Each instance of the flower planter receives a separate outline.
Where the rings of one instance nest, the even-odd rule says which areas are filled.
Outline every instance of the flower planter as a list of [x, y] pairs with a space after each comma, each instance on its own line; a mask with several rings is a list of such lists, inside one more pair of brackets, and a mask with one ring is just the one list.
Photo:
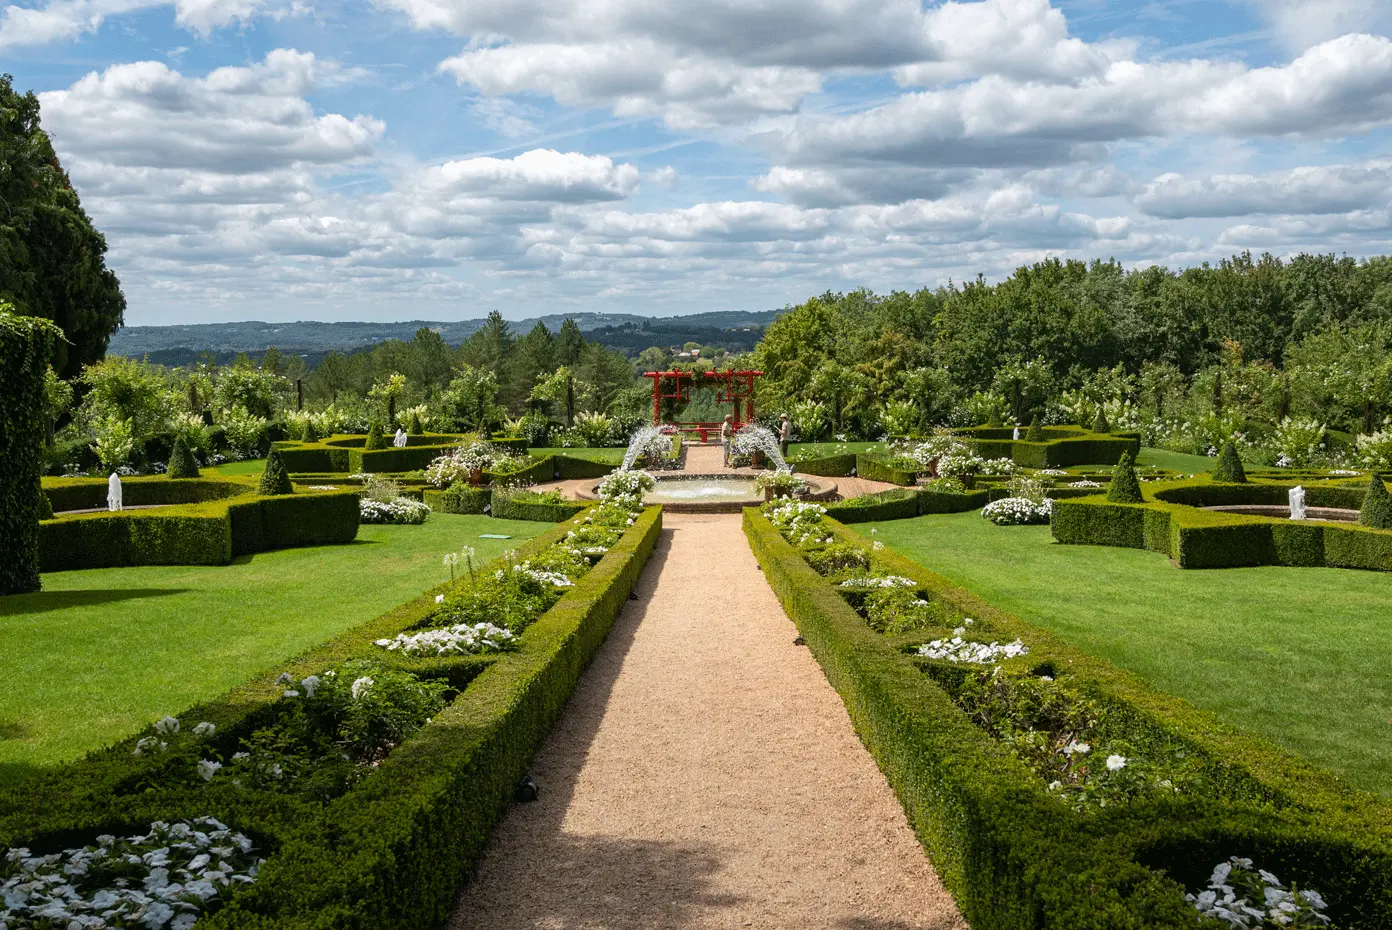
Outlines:
[[481, 468], [470, 469], [469, 476], [469, 481], [471, 486], [476, 487], [481, 486], [483, 471]]

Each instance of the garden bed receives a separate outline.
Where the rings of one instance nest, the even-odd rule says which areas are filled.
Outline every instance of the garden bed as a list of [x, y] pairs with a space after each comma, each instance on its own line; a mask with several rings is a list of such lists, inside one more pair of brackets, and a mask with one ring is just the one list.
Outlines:
[[[1340, 930], [1387, 927], [1392, 919], [1392, 809], [1263, 741], [1247, 737], [1189, 706], [1001, 611], [888, 550], [872, 547], [831, 520], [809, 525], [803, 537], [809, 555], [831, 578], [821, 575], [764, 515], [751, 509], [745, 513], [746, 533], [772, 587], [848, 708], [857, 730], [897, 792], [912, 823], [968, 921], [978, 930], [1195, 927], [1197, 914], [1183, 894], [1201, 889], [1214, 865], [1233, 855], [1249, 855], [1288, 882], [1321, 891]], [[1022, 645], [994, 666], [1022, 688], [1055, 688], [1062, 703], [1100, 707], [1106, 723], [1096, 731], [1130, 757], [1132, 774], [1163, 770], [1182, 751], [1203, 790], [1157, 791], [1154, 780], [1144, 792], [1078, 808], [1072, 791], [1047, 779], [1025, 754], [965, 710], [982, 708], [967, 678], [983, 667], [941, 658], [954, 639]], [[904, 592], [899, 616], [910, 621], [880, 633], [860, 613], [877, 590]], [[870, 559], [884, 589], [857, 578], [838, 590], [835, 568], [859, 574]], [[940, 644], [921, 657], [913, 647], [931, 641]], [[836, 557], [834, 547], [861, 551]], [[1176, 785], [1191, 773], [1181, 765]]]
[[[179, 752], [167, 731], [152, 729], [134, 737], [18, 789], [0, 794], [0, 842], [40, 849], [108, 830], [123, 831], [141, 823], [212, 815], [249, 834], [271, 855], [256, 881], [198, 925], [216, 928], [437, 926], [444, 920], [541, 738], [547, 732], [635, 584], [660, 532], [660, 510], [637, 512], [630, 527], [619, 521], [619, 540], [602, 553], [567, 555], [560, 549], [580, 549], [588, 531], [583, 522], [564, 524], [529, 543], [512, 558], [481, 568], [476, 580], [443, 586], [217, 700], [181, 713], [186, 729], [204, 721], [214, 726], [190, 754]], [[341, 791], [314, 795], [236, 785], [216, 772], [205, 780], [183, 770], [184, 762], [202, 754], [232, 764], [231, 754], [251, 733], [278, 725], [309, 678], [363, 658], [423, 682], [440, 681], [456, 696]], [[473, 586], [539, 558], [594, 564], [558, 591], [541, 616], [519, 623], [515, 650], [493, 655], [411, 656], [376, 644], [436, 622], [441, 611], [467, 606]], [[169, 753], [158, 752], [159, 741], [170, 742]]]

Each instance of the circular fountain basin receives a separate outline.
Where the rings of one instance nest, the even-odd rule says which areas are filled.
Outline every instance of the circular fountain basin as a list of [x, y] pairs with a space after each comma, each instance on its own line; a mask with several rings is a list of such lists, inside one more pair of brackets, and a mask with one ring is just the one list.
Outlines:
[[[1284, 505], [1224, 505], [1201, 508], [1211, 511], [1286, 519], [1290, 519], [1290, 508]], [[1359, 511], [1347, 509], [1316, 507], [1306, 507], [1306, 520], [1348, 523], [1356, 523], [1359, 517]]]
[[[738, 513], [745, 507], [757, 506], [765, 501], [763, 495], [754, 489], [754, 476], [726, 475], [655, 475], [656, 487], [645, 495], [644, 503], [650, 505], [662, 505], [666, 511], [674, 513]], [[835, 483], [826, 479], [801, 476], [809, 483], [808, 492], [799, 499], [808, 500], [825, 500], [834, 497], [838, 488]], [[585, 499], [597, 499], [597, 487], [579, 495]]]

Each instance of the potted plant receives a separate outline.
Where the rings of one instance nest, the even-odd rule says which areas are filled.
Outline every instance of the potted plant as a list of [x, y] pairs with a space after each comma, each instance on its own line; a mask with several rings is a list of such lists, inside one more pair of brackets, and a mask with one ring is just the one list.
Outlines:
[[803, 479], [792, 474], [790, 470], [783, 469], [762, 474], [755, 479], [754, 486], [756, 492], [763, 492], [766, 501], [776, 498], [787, 498], [803, 492], [807, 489], [807, 482]]

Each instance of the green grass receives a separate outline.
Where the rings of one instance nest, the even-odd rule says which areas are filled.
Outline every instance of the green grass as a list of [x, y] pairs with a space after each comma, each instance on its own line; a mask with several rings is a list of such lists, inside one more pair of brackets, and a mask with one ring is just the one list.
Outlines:
[[536, 448], [528, 450], [530, 454], [543, 457], [547, 455], [563, 455], [608, 464], [618, 465], [622, 462], [626, 450], [622, 448]]
[[238, 462], [232, 462], [221, 465], [205, 467], [200, 469], [200, 474], [207, 475], [260, 475], [264, 469], [265, 459], [252, 459]]
[[1366, 789], [1392, 796], [1392, 623], [1392, 577], [1378, 572], [1319, 568], [1262, 568], [1183, 571], [1158, 554], [1140, 550], [1055, 544], [1047, 527], [995, 527], [975, 513], [935, 516], [856, 527], [937, 572], [1026, 621], [1058, 633], [1077, 646], [1142, 676], [1159, 689], [1186, 699], [1234, 725], [1278, 743]]
[[[4, 643], [4, 685], [0, 690], [0, 773], [59, 763], [123, 738], [150, 722], [217, 695], [267, 669], [415, 597], [448, 578], [442, 555], [469, 545], [483, 562], [551, 528], [548, 524], [435, 513], [421, 526], [363, 526], [353, 544], [275, 551], [242, 558], [225, 567], [164, 566], [87, 570], [46, 574], [41, 593], [0, 598], [0, 643]], [[511, 534], [512, 540], [480, 540], [481, 533]]]
[[1193, 455], [1154, 448], [1144, 447], [1141, 451], [1136, 464], [1155, 467], [1189, 474], [1206, 473], [1211, 472], [1216, 463], [1216, 459], [1203, 456]]

